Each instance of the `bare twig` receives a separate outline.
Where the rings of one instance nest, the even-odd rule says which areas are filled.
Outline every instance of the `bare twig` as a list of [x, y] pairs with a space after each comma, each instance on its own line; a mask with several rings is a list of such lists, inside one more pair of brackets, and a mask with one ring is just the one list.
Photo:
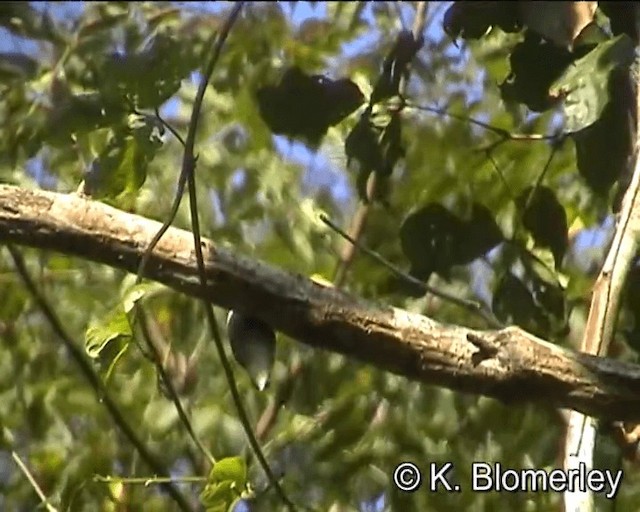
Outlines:
[[[136, 303], [134, 307], [134, 318], [140, 325], [141, 331], [146, 342], [148, 352], [143, 352], [144, 356], [150, 358], [155, 366], [159, 377], [167, 392], [169, 399], [174, 403], [178, 416], [198, 450], [206, 457], [210, 465], [215, 464], [215, 459], [211, 453], [196, 435], [186, 412], [181, 402], [172, 380], [165, 370], [165, 363], [163, 355], [165, 351], [163, 347], [159, 347], [152, 339], [149, 332], [147, 319], [144, 314], [144, 310], [140, 304]], [[179, 179], [178, 189], [168, 218], [147, 248], [140, 264], [136, 280], [136, 285], [141, 282], [146, 263], [155, 246], [174, 220], [182, 198], [184, 185], [180, 186], [181, 179]], [[176, 138], [184, 148], [185, 142], [182, 136], [168, 123], [162, 117], [157, 107], [154, 113], [159, 122]], [[132, 107], [132, 113], [143, 116], [147, 115]]]
[[194, 430], [190, 420], [182, 404], [171, 378], [164, 369], [165, 365], [165, 353], [168, 353], [168, 347], [158, 347], [158, 342], [153, 340], [149, 329], [148, 320], [143, 310], [140, 308], [138, 319], [142, 333], [147, 342], [147, 346], [152, 351], [154, 360], [157, 366], [162, 368], [163, 370], [160, 376], [166, 388], [170, 398], [173, 402], [176, 408], [179, 418], [186, 429], [194, 444], [207, 459], [211, 465], [215, 464], [215, 459], [209, 450], [200, 440], [197, 436]]
[[[67, 333], [46, 298], [41, 294], [29, 273], [21, 253], [11, 245], [6, 246], [12, 258], [17, 271], [26, 287], [41, 311], [50, 324], [54, 332], [60, 339], [86, 379], [93, 389], [97, 399], [104, 405], [114, 422], [139, 453], [143, 461], [158, 475], [168, 475], [169, 473], [160, 461], [146, 446], [126, 420], [119, 408], [100, 379], [95, 373], [82, 352]], [[191, 507], [185, 498], [171, 482], [161, 484], [167, 492], [171, 496], [182, 511], [192, 511]]]
[[14, 451], [12, 451], [11, 454], [14, 461], [19, 468], [25, 476], [32, 487], [38, 496], [44, 506], [48, 512], [58, 512], [57, 508], [52, 505], [29, 470], [20, 458], [18, 454]]
[[207, 483], [207, 477], [201, 476], [162, 477], [155, 476], [143, 477], [120, 477], [109, 475], [105, 476], [96, 474], [92, 477], [94, 482], [107, 484], [116, 483], [121, 483], [127, 485], [142, 485], [146, 487], [151, 485], [169, 482], [174, 483]]
[[[204, 290], [207, 286], [207, 280], [202, 249], [197, 204], [197, 197], [195, 179], [195, 164], [196, 160], [194, 152], [195, 140], [201, 108], [207, 86], [220, 56], [223, 47], [233, 25], [241, 12], [244, 2], [236, 2], [216, 41], [211, 58], [204, 72], [195, 97], [184, 150], [181, 173], [181, 179], [186, 179], [190, 202], [191, 221], [196, 259], [200, 284]], [[213, 339], [231, 392], [232, 398], [251, 448], [267, 477], [270, 483], [289, 510], [295, 510], [295, 506], [287, 496], [273, 472], [253, 432], [251, 424], [238, 389], [232, 369], [225, 352], [221, 334], [211, 304], [207, 301], [203, 301], [210, 332]]]
[[[500, 142], [507, 141], [534, 141], [557, 140], [565, 135], [555, 134], [529, 134], [513, 133], [503, 128], [494, 126], [479, 120], [463, 115], [453, 113], [442, 108], [420, 105], [407, 101], [405, 104], [407, 108], [412, 108], [416, 110], [427, 112], [475, 125], [496, 134], [500, 137]], [[485, 148], [486, 151], [492, 148]]]
[[404, 272], [376, 252], [371, 250], [362, 243], [352, 238], [325, 215], [321, 215], [319, 219], [346, 240], [355, 246], [360, 250], [387, 268], [398, 277], [402, 279], [411, 285], [420, 289], [425, 293], [429, 293], [442, 299], [450, 302], [481, 318], [490, 326], [496, 328], [505, 327], [490, 312], [486, 311], [483, 305], [476, 301], [463, 299], [451, 294], [442, 291], [427, 284]]
[[[177, 130], [161, 116], [158, 108], [156, 108], [154, 112], [156, 117], [159, 121], [179, 142], [184, 148], [185, 145], [185, 141]], [[175, 214], [174, 217], [175, 219]]]
[[486, 150], [487, 158], [492, 165], [494, 171], [500, 180], [504, 188], [506, 193], [511, 201], [515, 201], [510, 186], [505, 177], [502, 171], [493, 157], [492, 150]]

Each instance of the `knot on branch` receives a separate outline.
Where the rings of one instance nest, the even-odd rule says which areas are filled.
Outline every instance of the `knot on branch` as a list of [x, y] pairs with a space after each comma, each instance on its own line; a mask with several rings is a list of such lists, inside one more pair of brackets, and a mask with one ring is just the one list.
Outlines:
[[472, 363], [476, 366], [485, 360], [493, 358], [499, 353], [499, 346], [495, 344], [492, 340], [480, 336], [474, 333], [467, 333], [466, 339], [475, 346], [479, 350], [472, 355]]

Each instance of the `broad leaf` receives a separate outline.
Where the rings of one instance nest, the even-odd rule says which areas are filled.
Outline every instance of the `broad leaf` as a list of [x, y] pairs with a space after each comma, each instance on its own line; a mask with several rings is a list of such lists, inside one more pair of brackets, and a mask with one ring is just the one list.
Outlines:
[[635, 54], [635, 48], [630, 38], [623, 34], [613, 39], [600, 44], [592, 51], [566, 68], [565, 72], [551, 85], [549, 93], [552, 97], [563, 97], [566, 130], [570, 132], [578, 131], [591, 125], [599, 119], [606, 106], [611, 100], [611, 96], [608, 85], [613, 69], [620, 67], [627, 67], [632, 64]]
[[357, 85], [348, 79], [333, 80], [321, 75], [307, 75], [299, 68], [293, 67], [286, 70], [279, 84], [275, 86], [265, 86], [257, 91], [257, 98], [261, 116], [273, 133], [302, 138], [314, 146], [318, 144], [329, 128], [337, 124], [357, 109], [363, 103], [364, 98]]
[[461, 219], [439, 204], [431, 203], [412, 214], [403, 222], [400, 231], [400, 238], [403, 252], [411, 264], [411, 274], [420, 279], [426, 280], [433, 271], [448, 279], [452, 266], [466, 264], [483, 255], [502, 241], [503, 237], [490, 212], [483, 205], [473, 204], [471, 219], [467, 220]]
[[516, 204], [521, 215], [524, 227], [531, 233], [535, 243], [541, 246], [550, 248], [554, 257], [555, 267], [559, 268], [568, 246], [568, 226], [566, 212], [557, 199], [553, 190], [544, 186], [535, 188], [527, 187], [516, 200]]
[[523, 281], [508, 271], [497, 281], [492, 300], [492, 309], [497, 318], [506, 325], [517, 325], [530, 332], [540, 334], [548, 332], [549, 328], [548, 322], [536, 304], [531, 293]]

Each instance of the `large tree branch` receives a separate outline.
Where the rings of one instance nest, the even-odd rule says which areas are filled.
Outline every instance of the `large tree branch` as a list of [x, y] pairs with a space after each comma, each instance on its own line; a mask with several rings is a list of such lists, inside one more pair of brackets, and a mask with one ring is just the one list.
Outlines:
[[[202, 241], [207, 265], [208, 286], [205, 298], [217, 305], [263, 319], [277, 330], [312, 346], [340, 353], [408, 378], [461, 391], [482, 394], [508, 402], [538, 402], [572, 408], [593, 416], [640, 421], [640, 366], [581, 353], [559, 347], [513, 327], [497, 331], [475, 331], [457, 326], [445, 325], [423, 316], [387, 306], [374, 305], [334, 289], [323, 287], [300, 275], [290, 273], [241, 255], [208, 241]], [[79, 196], [28, 190], [0, 184], [0, 242], [9, 242], [65, 253], [135, 273], [144, 250], [159, 227], [158, 223]], [[146, 269], [146, 276], [187, 294], [202, 297], [190, 232], [171, 228], [157, 246]]]

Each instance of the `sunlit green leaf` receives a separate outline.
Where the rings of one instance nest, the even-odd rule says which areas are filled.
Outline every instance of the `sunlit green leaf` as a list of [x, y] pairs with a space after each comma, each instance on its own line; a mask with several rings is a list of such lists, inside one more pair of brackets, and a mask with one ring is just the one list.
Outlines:
[[605, 107], [611, 100], [608, 84], [613, 70], [619, 67], [628, 67], [633, 61], [635, 53], [635, 48], [630, 38], [623, 34], [609, 41], [602, 43], [586, 55], [572, 64], [550, 87], [550, 95], [563, 98], [563, 106], [567, 131], [575, 132], [591, 125], [600, 118]]

